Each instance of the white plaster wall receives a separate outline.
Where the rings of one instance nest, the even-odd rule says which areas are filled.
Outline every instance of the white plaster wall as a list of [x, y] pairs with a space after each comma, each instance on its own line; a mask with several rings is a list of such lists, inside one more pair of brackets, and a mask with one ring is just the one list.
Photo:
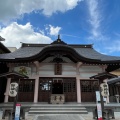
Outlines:
[[30, 65], [31, 69], [31, 74], [32, 76], [36, 75], [37, 71], [36, 73], [36, 68], [35, 64], [32, 64]]
[[98, 73], [80, 73], [80, 78], [90, 79], [90, 77], [96, 75]]
[[[83, 78], [88, 79], [90, 78], [88, 77], [90, 77], [97, 74], [102, 72], [102, 67], [98, 66], [94, 66], [90, 65], [92, 66], [86, 65], [87, 66], [83, 65], [85, 66], [80, 66], [79, 70], [80, 74], [80, 76], [78, 77], [85, 79]], [[42, 62], [43, 63], [40, 63], [38, 75], [39, 73], [39, 76], [45, 76], [43, 77], [48, 76], [56, 76], [54, 73], [54, 63], [46, 63]], [[74, 63], [62, 63], [62, 75], [58, 75], [62, 77], [63, 76], [76, 76], [76, 64]], [[36, 69], [36, 67], [34, 63], [33, 63], [29, 64], [30, 65], [26, 64], [14, 65], [14, 67], [18, 66], [22, 66], [22, 65], [24, 66], [31, 67], [31, 73], [32, 73], [31, 75], [32, 77], [36, 75], [37, 74]], [[67, 61], [67, 58], [64, 59]], [[50, 58], [49, 59], [50, 61]]]
[[[40, 62], [39, 72], [39, 76], [46, 76], [44, 75], [50, 76], [54, 75], [54, 65], [55, 63], [50, 62], [55, 58], [53, 57], [48, 57], [50, 58], [46, 58], [41, 64]], [[63, 57], [62, 58], [64, 62], [68, 62], [66, 63], [62, 63], [62, 75], [69, 75], [67, 76], [72, 75], [76, 75], [76, 67], [75, 63], [72, 62], [69, 58]]]
[[39, 68], [39, 75], [54, 75], [54, 64], [45, 64], [41, 66]]
[[[49, 76], [54, 75], [54, 64], [53, 63], [49, 64], [51, 63], [47, 64], [42, 64], [39, 68], [39, 74], [40, 76], [43, 75], [41, 76], [46, 75], [51, 75]], [[62, 65], [62, 75], [76, 75], [76, 66], [74, 64], [70, 64], [64, 63]]]
[[102, 68], [99, 66], [81, 66], [79, 70], [80, 74], [80, 78], [84, 78], [88, 79], [92, 76], [102, 72]]
[[81, 72], [102, 72], [102, 68], [99, 66], [81, 66], [79, 70]]
[[76, 68], [75, 64], [63, 64], [62, 67], [62, 75], [76, 75]]

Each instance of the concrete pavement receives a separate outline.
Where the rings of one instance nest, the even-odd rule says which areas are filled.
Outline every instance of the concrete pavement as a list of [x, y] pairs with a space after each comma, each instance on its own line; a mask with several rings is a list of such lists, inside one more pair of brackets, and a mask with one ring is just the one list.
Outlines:
[[[26, 120], [96, 120], [92, 118], [94, 117], [93, 116], [92, 112], [87, 113], [89, 114], [70, 114], [72, 115], [68, 114], [70, 115], [66, 114], [60, 114], [62, 115], [58, 114], [57, 115], [55, 114], [56, 115], [51, 114], [47, 115], [49, 114], [45, 115], [28, 115], [26, 112]], [[120, 120], [120, 112], [115, 112], [115, 119], [110, 119], [113, 120]]]
[[[81, 115], [77, 114], [71, 114], [73, 115], [68, 114], [70, 115], [66, 114], [54, 114], [40, 115], [28, 115], [26, 112], [25, 119], [26, 120], [96, 120], [92, 118], [94, 117], [93, 116], [92, 112], [87, 113], [89, 114], [79, 114]], [[120, 120], [120, 112], [115, 112], [115, 119], [109, 119], [112, 120]], [[2, 117], [2, 112], [0, 112], [0, 120], [3, 120]], [[8, 120], [7, 116], [6, 119], [3, 119], [6, 120]]]
[[[87, 113], [89, 114], [75, 114], [69, 115], [71, 114], [67, 115], [69, 114], [59, 114], [55, 115], [57, 114], [52, 115], [54, 114], [49, 115], [51, 114], [47, 115], [49, 114], [45, 115], [38, 115], [32, 116], [34, 115], [27, 115], [26, 113], [26, 120], [96, 120], [92, 118], [94, 117], [93, 116], [92, 112]], [[112, 120], [120, 120], [120, 112], [115, 112], [115, 119], [109, 119]]]

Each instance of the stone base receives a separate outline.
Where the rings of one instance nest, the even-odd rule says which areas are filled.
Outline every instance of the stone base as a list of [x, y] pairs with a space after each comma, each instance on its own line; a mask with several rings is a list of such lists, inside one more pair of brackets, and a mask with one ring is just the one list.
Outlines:
[[65, 102], [65, 98], [64, 94], [51, 94], [50, 101], [51, 104], [63, 104]]

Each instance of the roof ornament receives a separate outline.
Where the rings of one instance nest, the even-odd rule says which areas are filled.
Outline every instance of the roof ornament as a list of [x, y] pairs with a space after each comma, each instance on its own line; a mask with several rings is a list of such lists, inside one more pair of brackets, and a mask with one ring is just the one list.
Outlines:
[[5, 41], [5, 39], [0, 36], [0, 41]]
[[58, 35], [58, 37], [57, 42], [61, 42], [60, 35]]
[[51, 44], [65, 44], [65, 45], [67, 44], [60, 39], [60, 35], [58, 35], [58, 39], [57, 40], [52, 42]]

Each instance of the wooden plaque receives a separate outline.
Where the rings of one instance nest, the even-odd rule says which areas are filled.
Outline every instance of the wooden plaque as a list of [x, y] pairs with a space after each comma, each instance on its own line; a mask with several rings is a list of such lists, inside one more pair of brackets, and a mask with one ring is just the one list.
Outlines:
[[62, 73], [62, 64], [55, 64], [55, 75], [61, 75]]

